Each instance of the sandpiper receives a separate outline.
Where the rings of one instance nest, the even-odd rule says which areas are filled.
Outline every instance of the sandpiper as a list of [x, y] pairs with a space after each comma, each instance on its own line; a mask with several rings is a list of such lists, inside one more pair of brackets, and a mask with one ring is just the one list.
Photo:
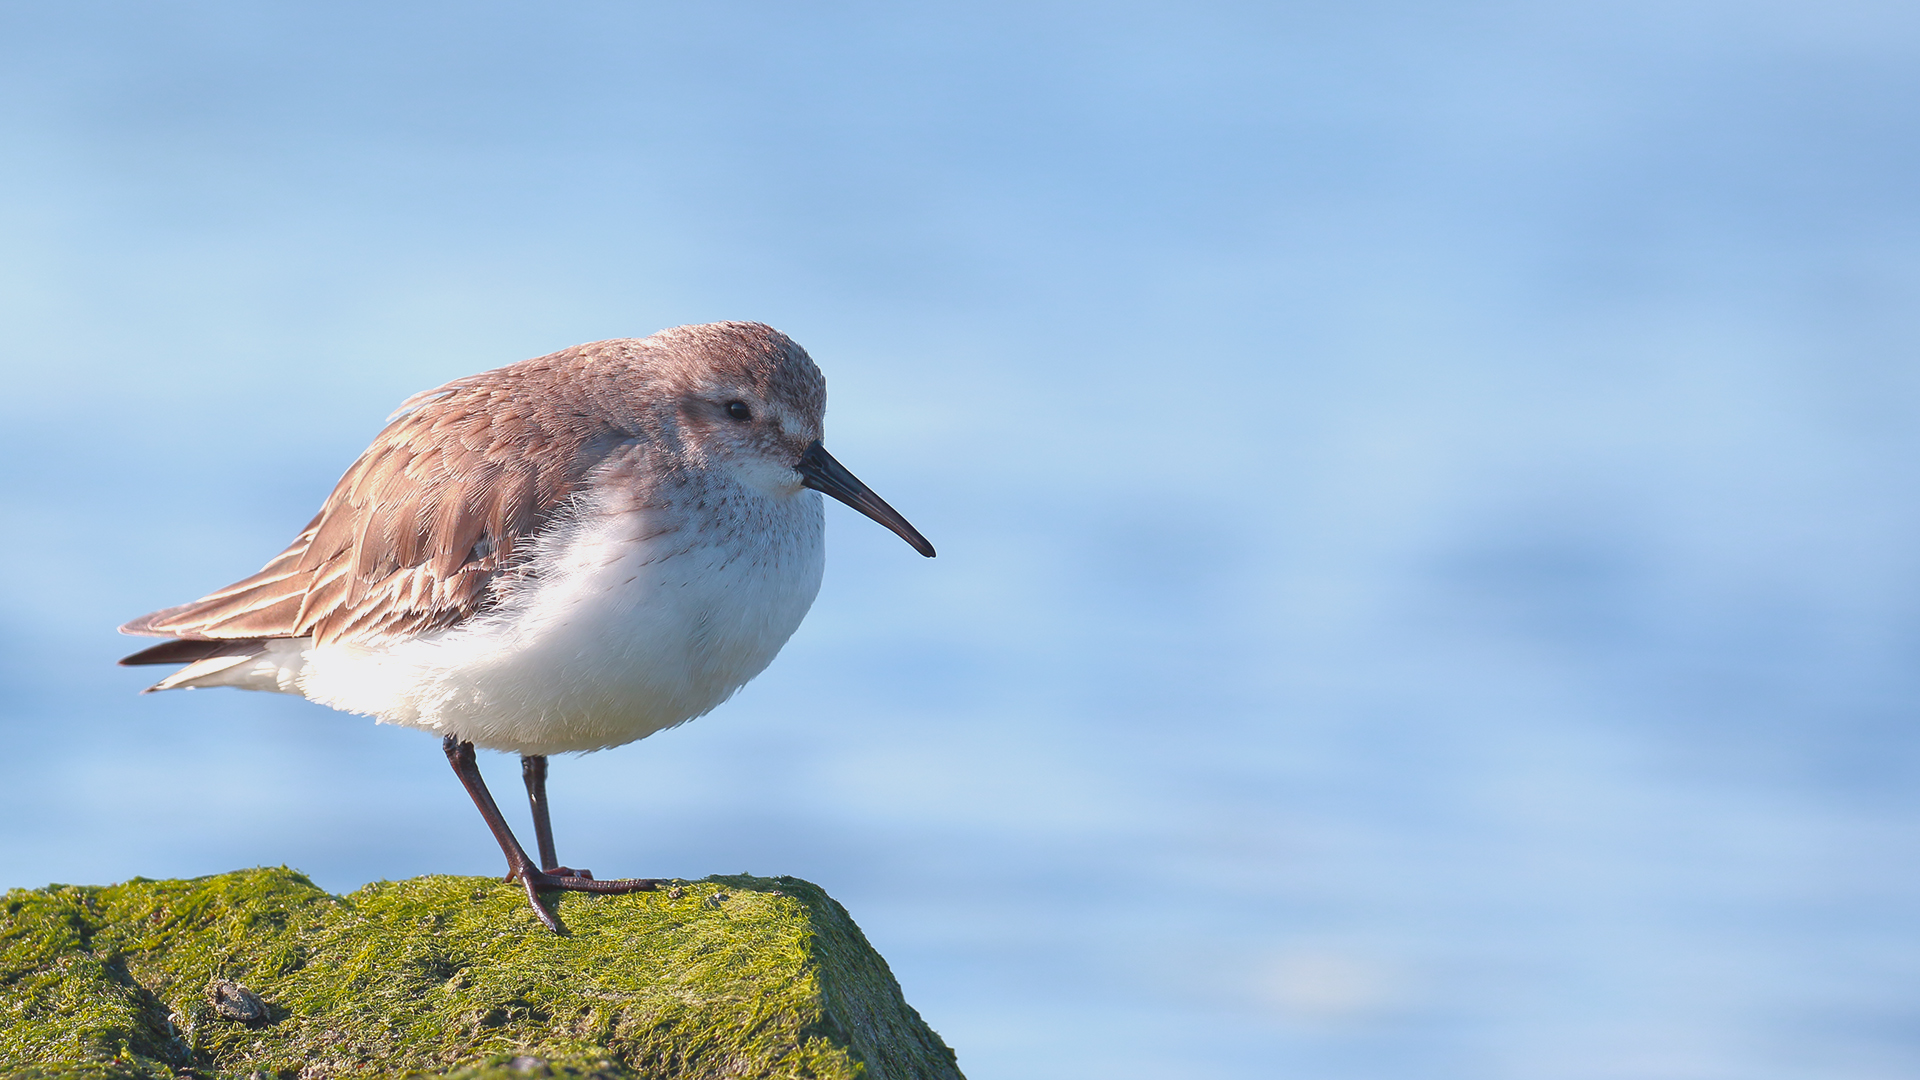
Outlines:
[[[730, 322], [674, 328], [643, 338], [594, 342], [450, 382], [406, 400], [291, 545], [256, 574], [200, 599], [127, 622], [120, 630], [170, 639], [120, 660], [121, 665], [188, 664], [149, 690], [224, 686], [295, 694], [330, 707], [440, 734], [448, 760], [488, 824], [541, 922], [560, 928], [536, 893], [551, 889], [614, 893], [654, 889], [657, 879], [597, 880], [556, 860], [546, 794], [547, 755], [617, 747], [709, 712], [767, 666], [810, 609], [823, 572], [823, 492], [887, 526], [927, 558], [936, 554], [924, 536], [823, 449], [824, 378], [805, 350], [765, 324]], [[475, 746], [520, 754], [540, 856], [536, 866], [508, 827], [475, 765]]]

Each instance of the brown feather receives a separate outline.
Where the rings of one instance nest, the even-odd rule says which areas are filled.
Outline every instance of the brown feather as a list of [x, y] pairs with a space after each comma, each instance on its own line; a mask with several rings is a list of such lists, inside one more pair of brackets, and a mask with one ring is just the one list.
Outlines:
[[[788, 390], [811, 402], [816, 417], [824, 391], [817, 370], [787, 338], [760, 324], [730, 323], [668, 330], [648, 339], [596, 342], [462, 379], [409, 398], [335, 487], [318, 513], [290, 545], [257, 573], [189, 604], [163, 609], [127, 623], [122, 632], [208, 642], [287, 637], [374, 645], [457, 624], [481, 611], [519, 571], [534, 538], [565, 513], [592, 473], [645, 433], [668, 450], [682, 445], [675, 402], [699, 387], [717, 362], [770, 391], [772, 380], [799, 380]], [[644, 471], [622, 462], [621, 484], [669, 482], [668, 470]], [[190, 655], [158, 646], [135, 657]], [[782, 366], [795, 353], [801, 362]]]
[[[393, 421], [345, 474], [307, 530], [260, 572], [196, 601], [126, 623], [125, 631], [202, 641], [311, 636], [319, 643], [344, 639], [368, 643], [455, 624], [476, 613], [488, 599], [488, 585], [550, 520], [608, 451], [631, 436], [618, 419], [569, 405], [565, 372], [629, 342], [606, 342], [462, 380], [458, 386], [438, 391]], [[498, 383], [543, 377], [541, 394], [517, 396], [522, 415], [502, 408]], [[519, 455], [535, 449], [549, 456], [538, 468]]]
[[256, 640], [214, 641], [182, 639], [172, 639], [139, 651], [116, 662], [122, 666], [189, 663], [224, 655], [243, 655], [256, 651], [261, 647]]

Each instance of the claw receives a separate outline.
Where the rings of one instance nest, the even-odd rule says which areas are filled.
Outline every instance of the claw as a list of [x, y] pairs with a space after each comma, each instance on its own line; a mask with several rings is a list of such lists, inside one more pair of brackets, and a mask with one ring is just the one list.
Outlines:
[[524, 881], [526, 891], [529, 904], [538, 918], [546, 927], [550, 931], [557, 935], [563, 932], [555, 916], [541, 903], [536, 891], [535, 880], [529, 875]]

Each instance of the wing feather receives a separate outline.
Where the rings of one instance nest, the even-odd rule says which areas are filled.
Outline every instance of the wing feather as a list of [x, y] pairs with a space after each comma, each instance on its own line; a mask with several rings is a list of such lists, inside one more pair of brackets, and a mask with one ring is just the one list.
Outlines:
[[[293, 543], [256, 574], [185, 605], [155, 612], [122, 626], [124, 632], [202, 641], [312, 636], [317, 644], [336, 642], [371, 644], [460, 623], [485, 607], [495, 581], [564, 507], [599, 461], [633, 435], [576, 403], [548, 403], [512, 377], [510, 367], [414, 396], [338, 483], [320, 511]], [[148, 649], [140, 657], [175, 654]]]

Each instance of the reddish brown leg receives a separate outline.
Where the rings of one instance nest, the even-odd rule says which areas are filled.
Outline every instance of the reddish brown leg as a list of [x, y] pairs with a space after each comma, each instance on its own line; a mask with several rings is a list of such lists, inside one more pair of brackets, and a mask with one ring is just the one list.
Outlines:
[[522, 772], [534, 824], [541, 867], [544, 871], [558, 875], [592, 879], [592, 871], [561, 866], [558, 862], [552, 834], [546, 790], [548, 763], [545, 755], [522, 755]]
[[[653, 890], [660, 884], [656, 879], [628, 879], [600, 881], [556, 867], [559, 872], [549, 872], [534, 865], [505, 822], [478, 769], [473, 744], [447, 736], [443, 744], [447, 758], [485, 820], [506, 857], [509, 865], [507, 880], [521, 882], [525, 887], [529, 903], [542, 923], [556, 933], [562, 932], [557, 920], [539, 901], [537, 893], [541, 889], [609, 893], [621, 893]], [[550, 828], [542, 846], [546, 861], [551, 861]]]

